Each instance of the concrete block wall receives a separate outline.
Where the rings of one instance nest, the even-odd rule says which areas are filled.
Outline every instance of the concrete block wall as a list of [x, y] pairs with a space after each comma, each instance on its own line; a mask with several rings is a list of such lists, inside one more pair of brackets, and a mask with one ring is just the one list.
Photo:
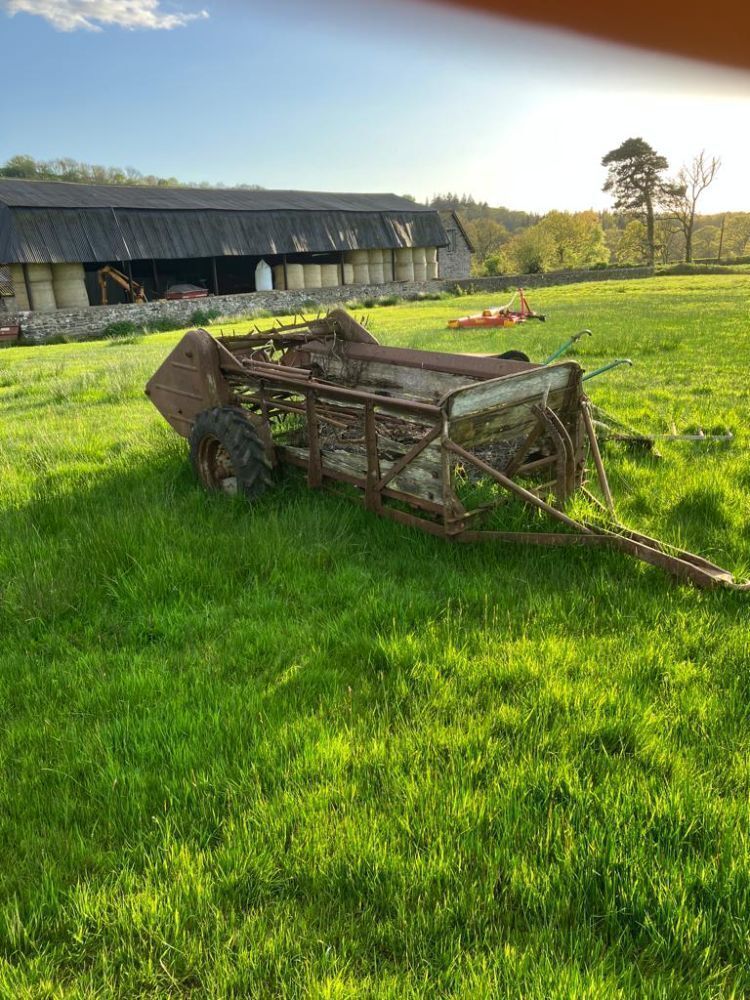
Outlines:
[[176, 328], [190, 325], [195, 310], [216, 311], [223, 317], [252, 317], [264, 312], [309, 313], [319, 306], [326, 309], [354, 300], [378, 300], [396, 295], [405, 299], [418, 299], [421, 295], [460, 289], [465, 292], [506, 292], [518, 287], [531, 288], [589, 281], [616, 280], [648, 277], [654, 274], [654, 268], [643, 267], [612, 270], [551, 272], [546, 274], [504, 276], [454, 280], [439, 279], [423, 282], [341, 286], [317, 289], [260, 292], [185, 301], [160, 301], [135, 305], [94, 306], [83, 310], [60, 310], [50, 313], [22, 312], [3, 316], [3, 325], [21, 325], [23, 342], [40, 344], [63, 337], [67, 340], [85, 340], [101, 336], [109, 325], [118, 322], [130, 322], [139, 329], [166, 319], [174, 322]]

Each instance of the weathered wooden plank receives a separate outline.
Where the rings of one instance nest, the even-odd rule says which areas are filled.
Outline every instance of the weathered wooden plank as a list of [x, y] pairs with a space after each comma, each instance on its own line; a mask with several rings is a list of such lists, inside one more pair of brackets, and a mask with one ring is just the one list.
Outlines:
[[[472, 413], [450, 421], [449, 432], [451, 439], [461, 444], [479, 445], [496, 440], [513, 439], [526, 436], [538, 422], [538, 418], [534, 413], [532, 408], [538, 400], [536, 396], [513, 405], [503, 405], [490, 410]], [[561, 406], [565, 398], [565, 388], [549, 394], [547, 406], [556, 410]]]
[[[428, 467], [419, 466], [418, 459], [389, 483], [389, 489], [384, 490], [384, 494], [394, 491], [440, 504], [442, 497], [442, 488], [440, 468], [433, 460]], [[323, 475], [328, 470], [338, 471], [355, 478], [365, 487], [368, 469], [367, 455], [364, 448], [346, 449], [322, 448], [321, 453]], [[284, 446], [283, 451], [298, 458], [307, 461], [309, 453], [308, 449], [289, 446]], [[380, 467], [381, 475], [385, 475], [395, 463], [381, 460]], [[440, 449], [438, 444], [437, 451], [439, 456]]]
[[576, 371], [580, 370], [575, 363], [536, 369], [536, 370], [481, 383], [456, 390], [447, 402], [449, 417], [452, 419], [477, 413], [529, 399], [539, 402], [545, 394], [567, 388]]
[[[522, 371], [538, 369], [540, 365], [487, 356], [462, 354], [359, 343], [348, 343], [343, 348], [343, 352], [347, 357], [360, 361], [374, 361], [390, 365], [395, 365], [465, 376], [479, 380], [492, 379]], [[330, 342], [323, 344], [318, 343], [306, 345], [312, 352], [331, 351]]]
[[315, 356], [326, 378], [356, 388], [361, 388], [371, 391], [430, 402], [436, 402], [447, 393], [464, 386], [477, 384], [477, 380], [466, 376], [372, 361], [360, 361], [330, 354]]

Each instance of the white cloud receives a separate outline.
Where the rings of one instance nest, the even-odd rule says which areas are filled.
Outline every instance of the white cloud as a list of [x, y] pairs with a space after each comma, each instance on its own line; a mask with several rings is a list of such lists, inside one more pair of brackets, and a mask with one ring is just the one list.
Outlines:
[[103, 26], [116, 26], [128, 29], [153, 29], [170, 30], [181, 27], [194, 20], [208, 18], [208, 13], [204, 10], [193, 13], [174, 12], [168, 13], [161, 9], [159, 0], [6, 0], [6, 7], [10, 15], [24, 13], [42, 17], [59, 30], [68, 32], [78, 30], [100, 31]]

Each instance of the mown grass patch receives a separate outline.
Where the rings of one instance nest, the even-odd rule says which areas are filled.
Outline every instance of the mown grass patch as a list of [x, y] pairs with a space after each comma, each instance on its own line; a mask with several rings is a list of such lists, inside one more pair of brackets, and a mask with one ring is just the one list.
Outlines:
[[[0, 749], [5, 777], [0, 789], [0, 996], [312, 996], [741, 997], [750, 992], [746, 947], [750, 930], [750, 638], [747, 595], [695, 591], [617, 553], [451, 545], [372, 517], [341, 498], [311, 492], [291, 473], [254, 507], [201, 493], [188, 468], [184, 446], [143, 397], [141, 388], [180, 334], [155, 334], [142, 340], [9, 350], [0, 357]], [[689, 545], [740, 573], [750, 571], [750, 460], [748, 456], [750, 277], [692, 276], [540, 289], [530, 299], [549, 321], [512, 331], [449, 332], [447, 318], [493, 304], [489, 296], [383, 306], [369, 317], [374, 334], [391, 344], [483, 352], [519, 348], [538, 359], [584, 325], [594, 330], [574, 354], [587, 369], [622, 354], [637, 363], [590, 384], [593, 401], [648, 432], [724, 427], [736, 435], [729, 446], [664, 442], [661, 461], [610, 445], [605, 455], [622, 520], [668, 540]]]

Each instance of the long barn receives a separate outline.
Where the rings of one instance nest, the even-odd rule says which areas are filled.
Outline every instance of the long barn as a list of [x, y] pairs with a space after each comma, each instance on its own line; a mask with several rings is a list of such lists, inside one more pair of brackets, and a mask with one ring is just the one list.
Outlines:
[[274, 288], [294, 289], [426, 280], [440, 276], [468, 277], [468, 247], [456, 244], [455, 234], [435, 210], [391, 194], [352, 194], [270, 190], [134, 187], [11, 180], [0, 180], [0, 265], [4, 265], [7, 311], [46, 310], [133, 301], [140, 295], [148, 301], [163, 298], [176, 288], [193, 286], [218, 296]]

